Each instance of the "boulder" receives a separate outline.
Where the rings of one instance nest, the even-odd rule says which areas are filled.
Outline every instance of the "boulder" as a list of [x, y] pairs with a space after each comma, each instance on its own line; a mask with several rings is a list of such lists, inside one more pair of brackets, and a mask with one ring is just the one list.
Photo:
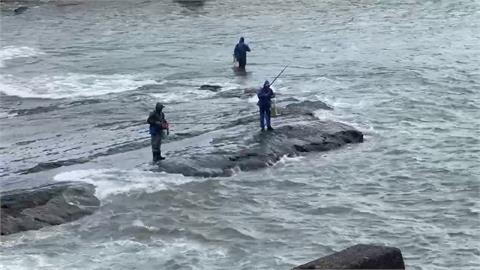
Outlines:
[[100, 202], [94, 195], [95, 189], [93, 185], [79, 182], [59, 182], [29, 189], [22, 189], [2, 192], [0, 195], [1, 209], [1, 226], [0, 231], [1, 235], [5, 235], [28, 230], [33, 230], [52, 225], [57, 225], [72, 221], [93, 213], [99, 207]]
[[330, 255], [293, 268], [294, 270], [297, 269], [405, 269], [403, 258], [401, 252], [398, 248], [384, 246], [366, 245], [360, 244], [348, 248], [339, 252]]

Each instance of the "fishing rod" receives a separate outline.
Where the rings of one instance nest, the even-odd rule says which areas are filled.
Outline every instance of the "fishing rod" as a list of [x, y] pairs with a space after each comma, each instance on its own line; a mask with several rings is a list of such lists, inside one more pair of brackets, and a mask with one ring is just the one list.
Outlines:
[[288, 66], [287, 64], [282, 70], [274, 79], [270, 84], [271, 87], [277, 79], [278, 79]]
[[[272, 114], [274, 117], [279, 115], [277, 108], [276, 101], [276, 96], [273, 101]], [[281, 75], [286, 69], [288, 66], [287, 64], [282, 70], [274, 79], [270, 84], [271, 87], [273, 84]]]

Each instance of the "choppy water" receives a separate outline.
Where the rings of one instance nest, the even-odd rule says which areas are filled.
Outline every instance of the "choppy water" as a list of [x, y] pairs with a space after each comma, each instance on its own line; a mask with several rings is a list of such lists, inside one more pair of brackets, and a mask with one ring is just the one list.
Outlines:
[[[3, 4], [1, 16], [0, 84], [1, 166], [2, 190], [51, 181], [71, 180], [95, 183], [102, 206], [99, 211], [76, 222], [2, 237], [0, 264], [9, 269], [285, 269], [357, 243], [376, 243], [400, 247], [409, 269], [480, 269], [479, 195], [480, 117], [480, 3], [476, 1], [338, 1], [310, 0], [298, 1], [214, 0], [187, 4], [181, 1], [133, 1], [83, 1], [34, 4], [23, 14], [12, 16], [12, 4]], [[200, 123], [174, 126], [171, 141], [212, 131], [243, 116], [256, 114], [255, 100], [221, 98], [214, 93], [197, 89], [203, 83], [223, 85], [225, 90], [259, 86], [264, 79], [273, 77], [286, 63], [291, 65], [275, 87], [280, 96], [324, 101], [333, 106], [333, 111], [318, 111], [317, 118], [344, 122], [364, 131], [367, 141], [335, 151], [283, 160], [271, 168], [254, 172], [241, 172], [230, 178], [198, 178], [152, 172], [145, 119], [156, 101], [165, 101], [167, 117], [173, 122]], [[247, 76], [237, 76], [230, 70], [232, 47], [243, 34], [251, 47]], [[175, 155], [175, 147], [166, 144], [167, 155]]]

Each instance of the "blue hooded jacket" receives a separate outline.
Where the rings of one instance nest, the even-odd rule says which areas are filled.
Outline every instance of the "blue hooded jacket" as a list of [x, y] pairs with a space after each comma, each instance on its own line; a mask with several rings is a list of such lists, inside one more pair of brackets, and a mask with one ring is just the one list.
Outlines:
[[149, 130], [150, 134], [153, 136], [159, 135], [163, 135], [163, 129], [167, 129], [168, 131], [168, 122], [166, 121], [164, 113], [162, 111], [164, 107], [161, 103], [157, 103], [154, 111], [150, 113], [149, 118], [148, 116], [147, 123], [150, 125]]
[[265, 81], [263, 87], [259, 89], [257, 93], [258, 101], [258, 106], [262, 108], [269, 108], [271, 105], [271, 99], [275, 97], [275, 93], [273, 91], [270, 87], [270, 85], [269, 81]]
[[238, 44], [235, 47], [234, 51], [234, 55], [237, 60], [244, 59], [246, 59], [247, 55], [247, 52], [251, 51], [248, 45], [244, 43], [244, 39], [245, 38], [241, 37]]

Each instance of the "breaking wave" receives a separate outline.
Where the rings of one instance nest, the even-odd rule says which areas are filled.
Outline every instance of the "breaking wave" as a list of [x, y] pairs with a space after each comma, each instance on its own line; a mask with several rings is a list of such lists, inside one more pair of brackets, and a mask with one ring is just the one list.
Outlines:
[[76, 170], [57, 174], [54, 178], [55, 181], [78, 181], [90, 183], [97, 187], [95, 195], [101, 199], [103, 199], [111, 195], [126, 193], [139, 190], [144, 191], [149, 193], [167, 189], [169, 185], [179, 185], [190, 182], [197, 181], [202, 181], [202, 179], [197, 179], [180, 175], [150, 172], [138, 170], [125, 170], [103, 169], [89, 169], [85, 170]]
[[69, 73], [65, 75], [42, 75], [27, 79], [22, 79], [9, 75], [0, 75], [0, 91], [7, 95], [28, 98], [43, 98], [56, 99], [76, 97], [81, 97], [96, 96], [127, 91], [134, 90], [143, 85], [155, 83], [155, 80], [142, 80], [133, 75], [114, 74], [112, 75], [99, 75], [87, 74]]
[[19, 47], [13, 46], [7, 46], [0, 49], [0, 68], [6, 67], [5, 66], [5, 61], [17, 58], [23, 58], [36, 56], [45, 54], [45, 53], [35, 48], [28, 47], [24, 46]]

